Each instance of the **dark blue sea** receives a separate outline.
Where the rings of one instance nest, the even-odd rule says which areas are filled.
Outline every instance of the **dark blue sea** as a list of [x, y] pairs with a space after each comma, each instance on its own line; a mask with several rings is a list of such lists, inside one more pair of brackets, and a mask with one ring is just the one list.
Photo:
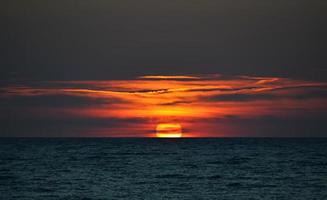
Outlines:
[[0, 200], [69, 200], [136, 199], [147, 199], [151, 200], [160, 199], [205, 199], [238, 200], [242, 199], [279, 200], [309, 200], [313, 199], [322, 200], [327, 200], [327, 139], [289, 138], [245, 138], [185, 139], [105, 138], [72, 139], [2, 138], [0, 142]]

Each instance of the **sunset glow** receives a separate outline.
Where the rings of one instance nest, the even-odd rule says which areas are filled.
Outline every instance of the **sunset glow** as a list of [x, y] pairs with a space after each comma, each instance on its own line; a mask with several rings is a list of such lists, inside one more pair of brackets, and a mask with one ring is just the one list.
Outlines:
[[[182, 137], [181, 124], [183, 124], [183, 137], [220, 137], [237, 136], [246, 131], [250, 134], [251, 129], [245, 129], [233, 124], [269, 118], [279, 120], [294, 118], [301, 119], [319, 114], [327, 109], [326, 98], [318, 95], [326, 91], [326, 83], [314, 82], [274, 77], [261, 77], [239, 76], [228, 77], [214, 74], [199, 76], [144, 76], [130, 80], [84, 81], [54, 81], [42, 82], [20, 85], [9, 85], [1, 90], [1, 98], [14, 103], [17, 99], [25, 100], [14, 108], [23, 117], [33, 116], [37, 118], [64, 119], [82, 121], [86, 119], [91, 120], [93, 124], [89, 125], [81, 123], [88, 128], [73, 127], [87, 136], [91, 133], [96, 136], [133, 137]], [[39, 99], [46, 99], [47, 104], [32, 104]], [[32, 102], [24, 107], [23, 105], [27, 102]], [[153, 127], [157, 127], [154, 135]]]

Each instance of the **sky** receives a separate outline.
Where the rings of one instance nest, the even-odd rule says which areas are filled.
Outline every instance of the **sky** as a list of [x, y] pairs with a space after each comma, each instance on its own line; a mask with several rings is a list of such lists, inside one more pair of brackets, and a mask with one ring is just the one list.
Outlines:
[[102, 136], [133, 137], [154, 136], [156, 127], [159, 123], [180, 123], [185, 137], [232, 137], [237, 136], [278, 137], [327, 136], [326, 85], [327, 81], [326, 38], [327, 2], [318, 0], [279, 0], [273, 1], [251, 0], [177, 0], [173, 1], [145, 0], [96, 0], [92, 1], [6, 0], [0, 3], [0, 82], [0, 136], [85, 137]]

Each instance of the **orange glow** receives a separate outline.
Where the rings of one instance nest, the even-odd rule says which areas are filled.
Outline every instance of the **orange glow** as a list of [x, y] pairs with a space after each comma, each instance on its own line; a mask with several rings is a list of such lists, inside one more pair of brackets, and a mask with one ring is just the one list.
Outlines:
[[182, 129], [180, 124], [176, 123], [160, 123], [162, 124], [158, 124], [156, 128], [156, 136], [159, 138], [178, 138], [182, 137]]
[[[44, 82], [28, 85], [13, 85], [0, 89], [0, 97], [9, 99], [21, 96], [32, 98], [44, 96], [73, 97], [87, 102], [79, 105], [69, 104], [57, 107], [39, 105], [21, 110], [29, 115], [33, 114], [42, 117], [44, 114], [69, 118], [99, 119], [103, 120], [122, 121], [123, 126], [116, 126], [112, 125], [98, 129], [94, 132], [101, 132], [101, 135], [105, 135], [106, 131], [111, 132], [107, 135], [120, 135], [133, 136], [134, 132], [139, 131], [136, 136], [175, 137], [225, 136], [231, 126], [221, 122], [248, 119], [255, 119], [263, 117], [282, 118], [303, 115], [312, 115], [327, 110], [326, 98], [316, 95], [313, 91], [326, 91], [327, 83], [323, 82], [316, 82], [274, 77], [261, 77], [241, 76], [227, 77], [215, 75], [193, 76], [186, 75], [172, 76], [143, 76], [129, 80], [85, 81], [62, 81]], [[162, 123], [160, 122], [180, 122], [183, 126], [183, 134], [179, 123]], [[153, 124], [158, 124], [155, 134], [153, 130]]]

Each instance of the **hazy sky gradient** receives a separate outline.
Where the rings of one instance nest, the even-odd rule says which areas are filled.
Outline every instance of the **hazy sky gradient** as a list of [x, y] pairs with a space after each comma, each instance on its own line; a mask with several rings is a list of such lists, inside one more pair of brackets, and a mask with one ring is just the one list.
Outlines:
[[177, 0], [173, 1], [149, 0], [105, 0], [83, 1], [64, 0], [60, 1], [39, 0], [5, 0], [0, 3], [1, 24], [2, 28], [0, 40], [1, 45], [0, 78], [7, 80], [33, 80], [122, 79], [143, 75], [162, 74], [169, 75], [199, 73], [217, 73], [239, 75], [261, 75], [326, 80], [326, 38], [327, 2], [318, 0], [277, 0], [273, 1], [251, 0]]

